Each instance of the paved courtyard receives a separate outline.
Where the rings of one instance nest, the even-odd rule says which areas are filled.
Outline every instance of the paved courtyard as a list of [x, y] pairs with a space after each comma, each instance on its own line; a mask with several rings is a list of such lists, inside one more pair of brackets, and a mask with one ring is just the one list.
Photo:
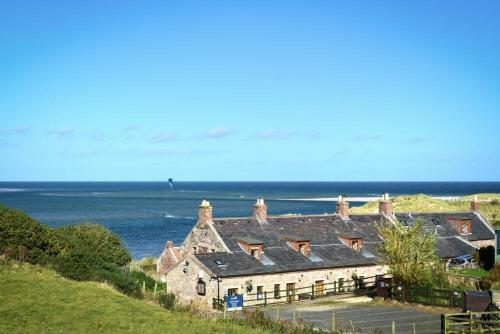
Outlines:
[[[280, 319], [293, 319], [294, 313], [296, 317], [304, 319], [304, 322], [315, 327], [330, 331], [332, 328], [332, 314], [335, 314], [337, 329], [343, 329], [352, 332], [350, 320], [357, 332], [365, 333], [372, 332], [376, 329], [378, 333], [391, 333], [392, 321], [395, 321], [397, 333], [413, 333], [413, 325], [414, 323], [416, 333], [429, 334], [440, 333], [440, 313], [426, 311], [414, 307], [406, 306], [398, 306], [375, 303], [365, 303], [361, 304], [339, 303], [325, 304], [321, 303], [302, 303], [283, 305], [279, 306]], [[277, 306], [270, 306], [263, 309], [269, 316], [276, 318]]]

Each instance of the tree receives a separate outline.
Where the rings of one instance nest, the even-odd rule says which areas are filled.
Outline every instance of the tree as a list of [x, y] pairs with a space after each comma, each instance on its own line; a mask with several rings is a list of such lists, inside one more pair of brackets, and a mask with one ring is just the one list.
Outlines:
[[402, 224], [398, 225], [384, 225], [379, 228], [379, 232], [384, 241], [379, 247], [379, 264], [388, 266], [389, 273], [393, 275], [394, 279], [404, 284], [423, 286], [445, 284], [444, 267], [441, 260], [436, 254], [435, 249], [436, 243], [433, 232], [426, 230], [423, 221], [418, 220], [410, 226], [404, 228]]

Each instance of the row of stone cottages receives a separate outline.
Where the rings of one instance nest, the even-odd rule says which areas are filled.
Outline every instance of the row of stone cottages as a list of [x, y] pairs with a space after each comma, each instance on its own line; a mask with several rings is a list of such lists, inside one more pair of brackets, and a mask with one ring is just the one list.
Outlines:
[[322, 293], [324, 284], [351, 279], [354, 273], [357, 277], [367, 277], [384, 274], [387, 269], [377, 264], [377, 245], [383, 241], [378, 233], [377, 224], [384, 222], [408, 226], [418, 219], [423, 220], [428, 228], [435, 231], [437, 254], [444, 259], [472, 253], [479, 247], [495, 245], [495, 234], [480, 210], [480, 204], [476, 197], [471, 203], [471, 210], [467, 212], [439, 213], [394, 213], [387, 193], [379, 202], [378, 214], [349, 214], [349, 204], [345, 198], [339, 196], [335, 214], [268, 216], [264, 199], [258, 199], [251, 217], [231, 218], [212, 218], [212, 205], [204, 200], [199, 207], [199, 219], [180, 247], [176, 247], [169, 240], [156, 266], [163, 280], [167, 282], [169, 292], [174, 292], [183, 303], [196, 300], [210, 307], [214, 298], [219, 298], [236, 293], [243, 294], [246, 300], [264, 291], [272, 293], [272, 298], [296, 298], [295, 293], [298, 288], [316, 286], [318, 295]]

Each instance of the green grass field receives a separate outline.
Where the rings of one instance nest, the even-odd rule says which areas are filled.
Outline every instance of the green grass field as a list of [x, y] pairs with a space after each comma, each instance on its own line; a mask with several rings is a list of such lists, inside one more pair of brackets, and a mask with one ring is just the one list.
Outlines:
[[[397, 212], [451, 212], [470, 211], [470, 201], [473, 195], [469, 196], [463, 197], [456, 201], [448, 201], [437, 199], [424, 195], [415, 195], [411, 196], [401, 196], [391, 199], [393, 206], [393, 210]], [[481, 211], [486, 217], [492, 225], [500, 226], [500, 205], [498, 201], [500, 198], [500, 194], [478, 194], [478, 198], [481, 200], [497, 200], [492, 202], [481, 202]], [[373, 213], [378, 212], [378, 202], [369, 202], [362, 206], [350, 208], [352, 213]]]
[[122, 295], [112, 288], [95, 282], [78, 282], [65, 279], [54, 272], [41, 267], [25, 264], [0, 264], [0, 333], [187, 333], [229, 333], [240, 334], [265, 333], [261, 331], [248, 329], [237, 325], [214, 320], [207, 320], [191, 317], [187, 313], [171, 312], [149, 303]]

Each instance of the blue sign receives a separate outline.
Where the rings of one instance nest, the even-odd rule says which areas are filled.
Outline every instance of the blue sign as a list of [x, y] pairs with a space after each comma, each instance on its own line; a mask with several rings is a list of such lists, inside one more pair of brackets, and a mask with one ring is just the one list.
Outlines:
[[227, 309], [227, 311], [231, 311], [242, 310], [243, 306], [243, 295], [241, 294], [236, 294], [238, 295], [225, 296], [225, 300]]

